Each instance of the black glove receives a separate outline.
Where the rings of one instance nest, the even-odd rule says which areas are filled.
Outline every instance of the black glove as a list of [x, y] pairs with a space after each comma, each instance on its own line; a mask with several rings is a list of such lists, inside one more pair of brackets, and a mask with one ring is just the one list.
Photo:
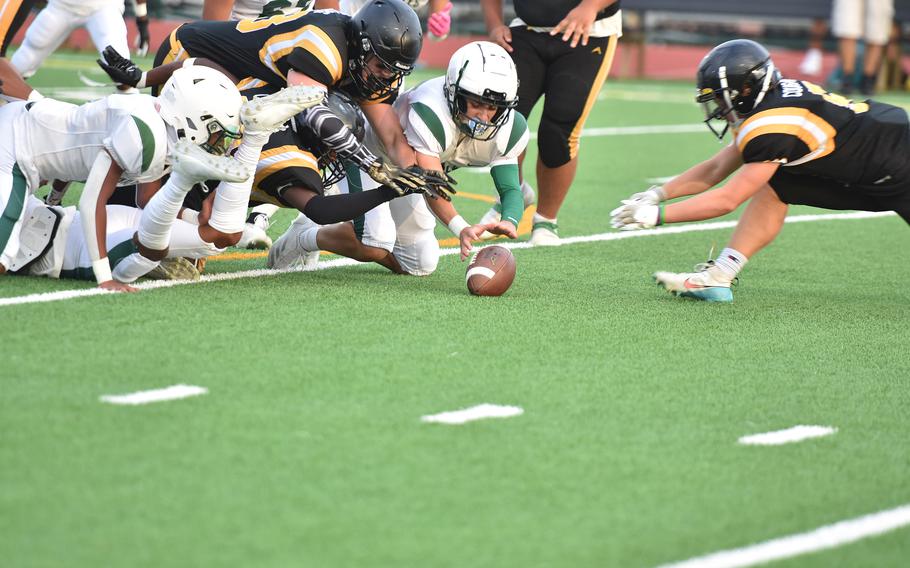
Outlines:
[[368, 175], [376, 181], [393, 189], [401, 196], [416, 193], [421, 193], [429, 195], [433, 198], [441, 197], [447, 201], [451, 200], [450, 194], [454, 194], [455, 190], [451, 187], [456, 182], [446, 174], [441, 172], [427, 170], [415, 165], [404, 169], [378, 158], [367, 170]]
[[102, 59], [96, 60], [99, 65], [111, 78], [116, 83], [136, 87], [143, 78], [143, 72], [135, 63], [119, 54], [116, 49], [109, 45], [102, 51]]
[[456, 180], [444, 172], [432, 170], [427, 170], [415, 165], [408, 168], [407, 171], [422, 177], [425, 183], [424, 192], [432, 198], [441, 198], [447, 201], [451, 201], [451, 196], [457, 193], [453, 186], [457, 184]]
[[137, 15], [136, 19], [136, 23], [138, 30], [138, 36], [135, 41], [136, 55], [141, 57], [147, 55], [149, 48], [150, 39], [149, 30], [149, 23], [148, 16], [138, 17]]

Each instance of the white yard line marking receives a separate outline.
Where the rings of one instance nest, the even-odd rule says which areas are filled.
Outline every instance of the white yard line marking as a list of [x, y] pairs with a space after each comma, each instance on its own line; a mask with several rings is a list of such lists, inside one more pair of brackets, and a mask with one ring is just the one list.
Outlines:
[[[295, 272], [331, 269], [361, 264], [354, 260], [346, 258], [339, 258], [321, 262], [310, 270], [296, 269], [275, 270], [269, 269], [262, 269], [206, 275], [197, 281], [152, 281], [140, 283], [136, 287], [143, 290], [267, 276], [273, 276]], [[633, 238], [679, 234], [732, 228], [738, 222], [734, 220], [680, 225], [630, 232], [611, 232], [592, 235], [562, 238], [560, 246], [593, 242], [622, 240]], [[0, 298], [0, 307], [6, 306], [67, 300], [92, 296], [116, 294], [120, 297], [128, 297], [132, 295], [111, 292], [97, 288], [78, 289]], [[855, 212], [843, 214], [804, 215], [788, 217], [785, 222], [789, 223], [870, 219], [893, 216], [894, 212]], [[527, 242], [497, 242], [495, 246], [502, 246], [512, 249], [534, 248]], [[440, 256], [460, 254], [460, 248], [446, 248], [440, 250]]]
[[477, 420], [492, 418], [503, 418], [517, 416], [523, 414], [524, 410], [522, 408], [514, 406], [505, 406], [486, 403], [459, 410], [443, 412], [438, 414], [422, 416], [421, 421], [427, 423], [434, 423], [454, 425], [458, 425]]
[[793, 427], [781, 430], [768, 432], [740, 437], [738, 443], [744, 445], [759, 445], [763, 446], [780, 445], [831, 435], [837, 432], [837, 428], [825, 426], [807, 425], [798, 425]]
[[204, 394], [208, 392], [206, 388], [197, 386], [178, 384], [166, 388], [144, 391], [140, 391], [123, 395], [106, 395], [99, 397], [102, 402], [119, 405], [139, 405], [157, 402], [176, 400]]
[[811, 531], [788, 536], [741, 548], [722, 551], [676, 563], [663, 565], [658, 568], [729, 568], [746, 567], [842, 546], [862, 539], [879, 535], [910, 525], [910, 505], [904, 505], [899, 507], [820, 527]]
[[[672, 125], [649, 125], [617, 127], [602, 127], [584, 128], [582, 131], [582, 137], [617, 136], [630, 135], [661, 134], [676, 134], [702, 132], [706, 127], [702, 124], [676, 124]], [[531, 133], [530, 138], [536, 140], [536, 133]]]

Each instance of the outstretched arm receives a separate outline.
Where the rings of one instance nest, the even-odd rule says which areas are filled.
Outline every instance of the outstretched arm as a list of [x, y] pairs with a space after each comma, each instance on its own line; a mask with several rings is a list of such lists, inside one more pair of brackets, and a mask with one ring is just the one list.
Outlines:
[[767, 186], [768, 182], [781, 165], [772, 161], [764, 163], [752, 163], [742, 166], [739, 171], [728, 183], [716, 189], [707, 191], [689, 199], [666, 206], [664, 210], [663, 223], [672, 223], [710, 219], [724, 215], [733, 211], [760, 190]]
[[742, 165], [742, 156], [734, 144], [730, 144], [711, 158], [690, 168], [663, 185], [665, 199], [671, 199], [688, 195], [692, 195], [704, 192], [720, 183], [735, 171]]

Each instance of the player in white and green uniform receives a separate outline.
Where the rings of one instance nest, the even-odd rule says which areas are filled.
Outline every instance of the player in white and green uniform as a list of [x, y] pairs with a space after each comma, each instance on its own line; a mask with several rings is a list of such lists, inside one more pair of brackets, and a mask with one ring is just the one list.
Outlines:
[[[463, 257], [471, 250], [471, 245], [485, 230], [515, 238], [524, 207], [516, 160], [528, 143], [529, 136], [525, 118], [512, 110], [516, 104], [517, 78], [512, 60], [503, 49], [489, 42], [474, 42], [458, 50], [452, 57], [446, 76], [430, 80], [400, 96], [394, 105], [407, 140], [415, 151], [417, 164], [426, 169], [451, 171], [461, 167], [490, 167], [493, 181], [502, 203], [502, 221], [470, 226], [448, 201], [412, 195], [376, 207], [355, 223], [321, 227], [315, 226], [304, 217], [299, 217], [273, 247], [269, 258], [272, 268], [290, 266], [302, 259], [307, 263], [318, 250], [326, 250], [364, 261], [377, 262], [397, 273], [428, 275], [434, 271], [438, 262], [439, 246], [434, 234], [435, 218], [439, 218], [460, 239]], [[353, 168], [348, 168], [347, 192], [372, 190], [377, 185]], [[386, 154], [374, 131], [368, 130], [366, 144], [374, 152]]]

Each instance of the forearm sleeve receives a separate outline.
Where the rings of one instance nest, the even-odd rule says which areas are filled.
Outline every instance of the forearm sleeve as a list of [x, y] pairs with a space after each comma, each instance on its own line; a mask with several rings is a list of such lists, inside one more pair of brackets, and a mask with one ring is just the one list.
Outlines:
[[510, 221], [517, 227], [522, 217], [524, 206], [524, 202], [520, 186], [518, 169], [517, 165], [511, 164], [492, 167], [491, 172], [495, 186], [500, 196], [502, 210], [501, 217], [503, 221]]
[[109, 262], [106, 257], [106, 249], [100, 248], [99, 244], [106, 241], [106, 228], [97, 227], [96, 216], [99, 206], [104, 208], [104, 204], [99, 205], [98, 202], [104, 181], [113, 161], [107, 152], [101, 151], [97, 156], [86, 180], [78, 206], [87, 251], [95, 273], [96, 280], [100, 283], [111, 279]]
[[382, 186], [377, 189], [354, 193], [326, 196], [314, 196], [307, 203], [303, 210], [304, 214], [317, 224], [323, 225], [352, 220], [363, 215], [374, 207], [398, 197], [398, 193], [390, 187]]
[[353, 161], [363, 169], [367, 168], [378, 159], [361, 143], [357, 139], [353, 132], [324, 104], [319, 104], [303, 111], [302, 120], [320, 139], [324, 144], [336, 152], [341, 158]]

